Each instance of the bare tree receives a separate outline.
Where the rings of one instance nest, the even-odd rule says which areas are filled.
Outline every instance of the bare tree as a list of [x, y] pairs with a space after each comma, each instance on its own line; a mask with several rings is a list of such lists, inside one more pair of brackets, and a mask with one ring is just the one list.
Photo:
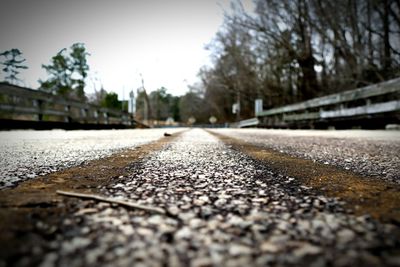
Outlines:
[[201, 70], [200, 75], [205, 96], [212, 110], [225, 120], [234, 120], [231, 110], [232, 103], [241, 102], [241, 117], [253, 117], [253, 103], [256, 98], [264, 98], [264, 107], [269, 108], [295, 102], [392, 78], [400, 75], [400, 0], [340, 0], [334, 1], [312, 0], [254, 0], [255, 8], [254, 12], [246, 12], [238, 0], [232, 6], [231, 12], [226, 15], [225, 23], [209, 46], [213, 60], [213, 66]]

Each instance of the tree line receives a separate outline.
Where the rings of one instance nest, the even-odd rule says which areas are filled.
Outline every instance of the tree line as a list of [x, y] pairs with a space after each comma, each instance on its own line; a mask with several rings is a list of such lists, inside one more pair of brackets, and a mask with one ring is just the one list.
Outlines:
[[[47, 92], [58, 95], [63, 97], [93, 104], [108, 108], [123, 110], [128, 110], [127, 104], [118, 100], [118, 95], [114, 92], [107, 92], [103, 87], [98, 91], [92, 94], [87, 95], [84, 90], [87, 84], [89, 68], [87, 57], [90, 55], [87, 51], [84, 43], [75, 43], [69, 48], [63, 48], [54, 56], [50, 60], [48, 65], [43, 64], [42, 68], [46, 70], [47, 74], [47, 78], [38, 80], [40, 85], [38, 89]], [[26, 60], [24, 59], [23, 54], [19, 49], [15, 48], [2, 52], [0, 56], [4, 59], [0, 62], [3, 66], [4, 82], [17, 85], [23, 81], [18, 77], [20, 70], [29, 68], [25, 65]]]
[[[198, 95], [207, 101], [201, 104], [202, 108], [201, 113], [214, 114], [223, 121], [232, 121], [239, 118], [254, 117], [254, 99], [263, 99], [265, 109], [305, 100], [324, 95], [367, 85], [400, 76], [400, 2], [396, 0], [342, 0], [334, 1], [312, 0], [254, 0], [255, 12], [246, 12], [240, 1], [233, 2], [231, 11], [226, 14], [225, 22], [208, 47], [212, 57], [212, 66], [203, 67], [199, 72], [201, 83], [197, 85]], [[240, 114], [232, 114], [233, 103], [240, 103]]]
[[[51, 58], [49, 64], [43, 64], [42, 68], [46, 70], [48, 78], [39, 80], [40, 85], [38, 89], [67, 98], [89, 103], [107, 108], [128, 111], [128, 101], [119, 101], [117, 93], [111, 91], [109, 92], [102, 86], [92, 94], [86, 94], [84, 90], [88, 81], [89, 66], [87, 61], [88, 53], [83, 43], [75, 43], [69, 48], [64, 48]], [[168, 119], [177, 122], [181, 121], [186, 122], [193, 115], [192, 108], [192, 102], [201, 99], [195, 94], [189, 93], [184, 96], [172, 96], [164, 86], [147, 95], [146, 90], [138, 90], [136, 93], [136, 117], [141, 120], [146, 119], [150, 120], [165, 121]], [[3, 66], [4, 78], [6, 83], [18, 85], [23, 81], [18, 77], [21, 69], [27, 69], [23, 55], [19, 49], [14, 48], [0, 53], [2, 60], [0, 62]]]
[[[224, 23], [210, 44], [206, 47], [211, 53], [212, 65], [202, 67], [198, 74], [200, 82], [189, 86], [189, 92], [180, 97], [171, 96], [164, 87], [147, 94], [145, 90], [137, 91], [137, 117], [158, 120], [162, 120], [172, 117], [176, 121], [186, 121], [193, 117], [200, 123], [208, 123], [209, 117], [214, 116], [222, 123], [254, 117], [254, 100], [263, 99], [263, 109], [272, 108], [391, 79], [400, 76], [400, 0], [339, 0], [335, 1], [315, 0], [253, 0], [254, 11], [246, 11], [239, 0], [234, 0], [230, 11], [226, 13]], [[86, 101], [84, 89], [89, 68], [86, 59], [88, 54], [83, 44], [77, 44], [62, 50], [52, 58], [49, 65], [42, 65], [48, 74], [48, 79], [40, 82], [40, 89]], [[19, 50], [5, 52], [0, 55], [7, 58], [3, 63], [8, 80], [16, 83], [19, 70], [25, 68]], [[108, 107], [125, 108], [118, 100], [118, 95], [102, 89], [88, 100]], [[236, 115], [231, 109], [236, 103]]]

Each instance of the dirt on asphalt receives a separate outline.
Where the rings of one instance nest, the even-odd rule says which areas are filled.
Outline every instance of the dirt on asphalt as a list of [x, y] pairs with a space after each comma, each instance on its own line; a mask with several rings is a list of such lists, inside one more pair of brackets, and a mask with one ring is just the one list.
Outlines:
[[[71, 191], [83, 193], [96, 194], [100, 193], [100, 188], [123, 180], [135, 162], [144, 158], [152, 152], [160, 150], [169, 143], [175, 141], [181, 134], [176, 134], [139, 147], [79, 166], [67, 169], [27, 181], [14, 188], [0, 191], [0, 244], [2, 248], [0, 252], [0, 259], [5, 259], [7, 263], [15, 262], [21, 254], [32, 253], [23, 249], [35, 249], [35, 243], [46, 242], [46, 238], [53, 241], [59, 233], [69, 232], [60, 226], [63, 219], [76, 209], [79, 199], [60, 196], [56, 194], [57, 190]], [[330, 197], [337, 197], [345, 201], [348, 208], [354, 211], [356, 215], [369, 214], [378, 220], [399, 225], [400, 221], [400, 186], [378, 180], [359, 176], [351, 172], [341, 170], [331, 166], [316, 163], [310, 160], [292, 157], [285, 154], [263, 148], [232, 138], [209, 131], [220, 139], [229, 147], [246, 154], [269, 168], [274, 172], [295, 178], [304, 185]], [[21, 266], [29, 266], [30, 262]], [[36, 254], [40, 255], [40, 251]]]
[[35, 235], [48, 236], [50, 240], [58, 229], [56, 227], [44, 228], [41, 222], [45, 221], [49, 225], [60, 225], [64, 215], [76, 204], [78, 200], [74, 198], [67, 198], [56, 194], [57, 190], [71, 191], [83, 193], [96, 194], [101, 186], [122, 178], [126, 173], [126, 169], [136, 161], [144, 157], [153, 151], [160, 150], [163, 146], [177, 138], [182, 132], [158, 140], [102, 159], [91, 161], [85, 164], [60, 171], [43, 176], [21, 183], [17, 187], [3, 190], [0, 191], [0, 244], [2, 248], [0, 251], [0, 259], [5, 259], [10, 262], [13, 262], [13, 257], [25, 252], [19, 250], [30, 246], [20, 246], [28, 242], [34, 244], [37, 239]]
[[340, 169], [330, 165], [326, 165], [306, 159], [295, 157], [269, 149], [248, 143], [241, 140], [211, 131], [208, 132], [212, 134], [233, 148], [241, 151], [260, 161], [270, 167], [274, 172], [279, 173], [299, 179], [305, 185], [313, 188], [330, 197], [337, 197], [345, 201], [347, 207], [357, 215], [369, 214], [376, 219], [385, 222], [400, 224], [400, 185], [388, 182], [379, 179], [368, 177], [363, 177], [352, 172]]

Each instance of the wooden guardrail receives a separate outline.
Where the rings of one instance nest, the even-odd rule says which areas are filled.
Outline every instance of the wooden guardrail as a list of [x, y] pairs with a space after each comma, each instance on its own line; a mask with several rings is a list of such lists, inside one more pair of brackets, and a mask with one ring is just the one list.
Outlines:
[[232, 122], [229, 126], [232, 128], [241, 128], [252, 127], [256, 127], [260, 122], [258, 118], [250, 118], [252, 119], [248, 119], [233, 123]]
[[131, 114], [122, 111], [105, 108], [71, 99], [66, 99], [60, 96], [45, 92], [21, 87], [4, 83], [0, 83], [0, 119], [4, 121], [22, 121], [48, 123], [54, 122], [67, 124], [84, 125], [97, 125], [97, 128], [107, 125], [105, 128], [113, 128], [111, 127], [124, 128], [134, 127], [139, 123], [133, 119]]
[[357, 124], [361, 122], [365, 124], [368, 123], [382, 124], [387, 123], [400, 123], [400, 78], [352, 90], [342, 92], [312, 99], [302, 102], [277, 108], [261, 111], [255, 115], [259, 119], [259, 123], [253, 119], [239, 122], [238, 127], [260, 126], [267, 127], [282, 127], [286, 128], [291, 127], [295, 128], [302, 127], [321, 127], [338, 124], [345, 125]]

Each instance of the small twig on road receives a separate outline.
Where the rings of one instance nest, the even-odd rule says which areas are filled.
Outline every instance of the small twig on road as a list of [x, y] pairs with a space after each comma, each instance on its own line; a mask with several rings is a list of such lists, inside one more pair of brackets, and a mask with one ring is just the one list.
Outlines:
[[104, 197], [97, 195], [80, 193], [63, 191], [57, 190], [56, 193], [62, 195], [72, 197], [76, 197], [80, 198], [96, 200], [104, 202], [113, 203], [124, 206], [132, 208], [139, 209], [151, 212], [162, 214], [166, 214], [165, 210], [161, 208], [145, 206], [131, 202], [120, 200], [109, 198]]

